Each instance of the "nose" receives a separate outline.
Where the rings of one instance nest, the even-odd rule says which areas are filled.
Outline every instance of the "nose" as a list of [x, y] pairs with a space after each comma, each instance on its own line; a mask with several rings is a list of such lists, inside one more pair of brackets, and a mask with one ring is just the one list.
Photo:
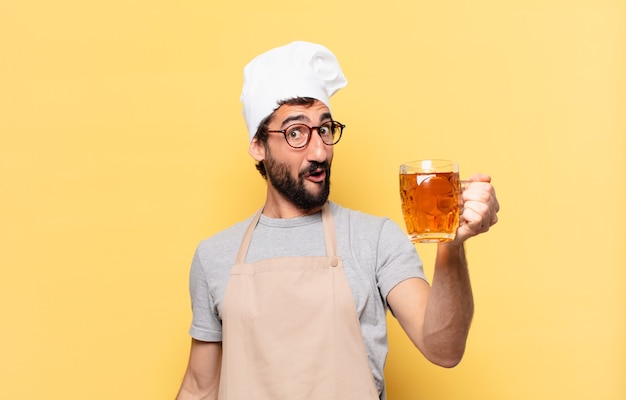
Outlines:
[[322, 162], [326, 160], [329, 152], [332, 151], [332, 146], [326, 145], [319, 134], [319, 128], [315, 128], [311, 133], [311, 137], [307, 147], [308, 157], [310, 161]]

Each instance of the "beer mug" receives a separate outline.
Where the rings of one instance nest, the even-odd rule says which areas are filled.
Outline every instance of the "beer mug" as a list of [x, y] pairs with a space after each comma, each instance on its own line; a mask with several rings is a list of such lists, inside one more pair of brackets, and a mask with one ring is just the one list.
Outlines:
[[462, 187], [468, 182], [460, 180], [458, 164], [450, 160], [429, 159], [409, 162], [402, 164], [399, 172], [402, 209], [408, 235], [412, 242], [429, 243], [453, 241], [460, 222], [461, 197]]

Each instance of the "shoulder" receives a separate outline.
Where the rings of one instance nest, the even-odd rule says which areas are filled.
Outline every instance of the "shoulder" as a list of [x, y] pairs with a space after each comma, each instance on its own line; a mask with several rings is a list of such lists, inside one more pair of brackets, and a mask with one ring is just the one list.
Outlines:
[[378, 216], [347, 208], [330, 201], [330, 205], [333, 216], [336, 221], [337, 229], [342, 229], [347, 228], [351, 230], [353, 234], [364, 234], [369, 235], [373, 234], [380, 235], [381, 232], [389, 230], [394, 231], [400, 230], [400, 227], [393, 221], [389, 218], [384, 216]]
[[329, 202], [331, 210], [335, 219], [344, 220], [348, 220], [353, 223], [374, 224], [380, 224], [385, 222], [388, 218], [365, 213], [361, 211], [352, 209], [345, 207], [333, 202]]
[[230, 254], [238, 248], [245, 232], [251, 221], [254, 216], [249, 216], [248, 218], [233, 225], [223, 230], [218, 232], [211, 236], [200, 241], [196, 249], [197, 256], [201, 259], [205, 259], [209, 257], [214, 258], [217, 256], [224, 254]]

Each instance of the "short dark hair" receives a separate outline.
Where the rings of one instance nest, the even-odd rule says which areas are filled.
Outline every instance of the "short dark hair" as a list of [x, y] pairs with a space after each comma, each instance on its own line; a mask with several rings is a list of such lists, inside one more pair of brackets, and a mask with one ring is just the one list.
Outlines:
[[[261, 143], [265, 145], [267, 144], [268, 134], [269, 125], [272, 120], [274, 114], [272, 113], [261, 121], [257, 130], [254, 137]], [[308, 97], [295, 97], [284, 100], [279, 101], [277, 109], [283, 105], [300, 105], [309, 107], [313, 105], [316, 99]], [[263, 161], [259, 161], [256, 165], [256, 168], [264, 179], [267, 179], [267, 173]]]

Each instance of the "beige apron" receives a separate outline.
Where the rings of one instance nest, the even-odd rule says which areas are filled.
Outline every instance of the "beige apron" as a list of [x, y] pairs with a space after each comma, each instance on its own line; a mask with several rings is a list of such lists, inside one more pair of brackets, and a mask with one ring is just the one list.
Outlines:
[[245, 234], [226, 289], [222, 311], [223, 337], [222, 367], [219, 394], [219, 400], [379, 400], [361, 332], [355, 305], [343, 268], [341, 258], [337, 256], [334, 224], [331, 212], [327, 203], [322, 211], [327, 256], [274, 258], [246, 264], [245, 259], [253, 232], [260, 218], [260, 212], [255, 216]]

